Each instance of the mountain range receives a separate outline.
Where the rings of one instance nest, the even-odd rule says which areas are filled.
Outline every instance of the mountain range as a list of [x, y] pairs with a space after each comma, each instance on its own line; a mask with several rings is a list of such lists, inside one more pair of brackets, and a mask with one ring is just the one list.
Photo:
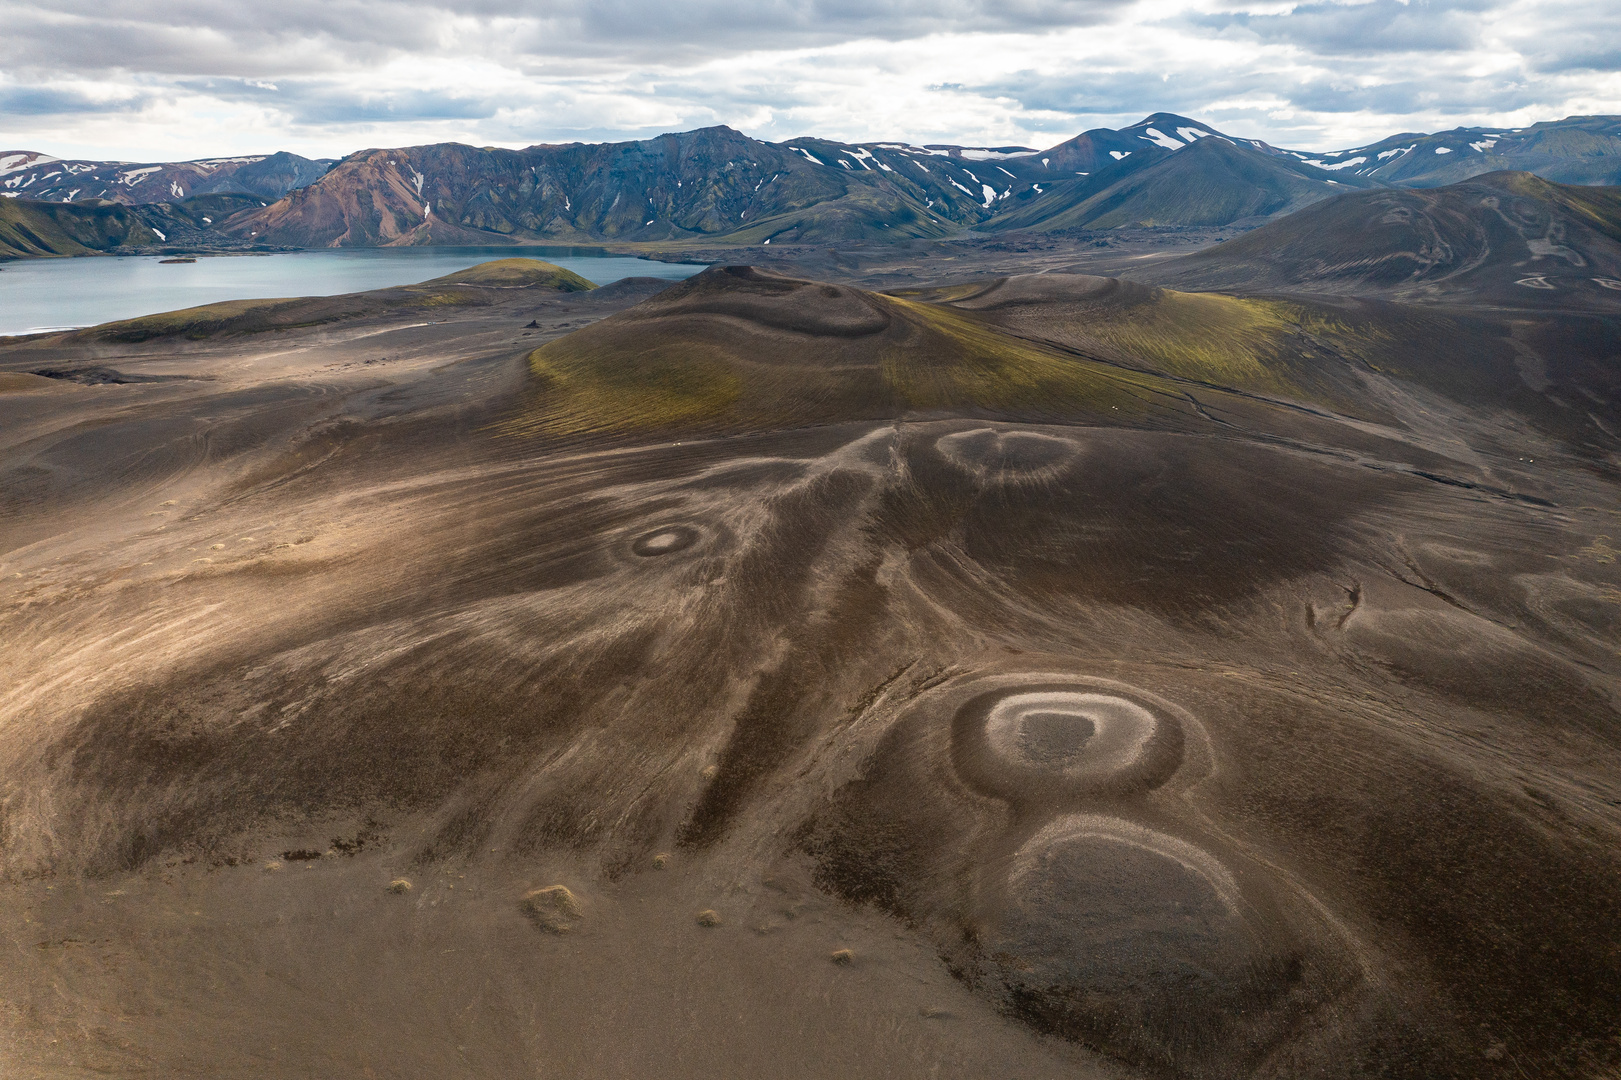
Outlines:
[[1465, 128], [1429, 135], [1401, 134], [1365, 147], [1313, 155], [1232, 136], [1185, 116], [1157, 112], [1129, 128], [1091, 130], [1048, 149], [883, 143], [851, 144], [809, 137], [771, 144], [722, 126], [623, 143], [538, 145], [519, 150], [449, 144], [360, 151], [334, 163], [287, 154], [152, 165], [56, 160], [28, 151], [0, 151], [0, 194], [12, 196], [11, 229], [32, 230], [34, 240], [0, 238], [0, 256], [81, 253], [49, 242], [20, 205], [42, 202], [90, 207], [107, 201], [128, 206], [138, 223], [104, 248], [76, 239], [79, 246], [104, 251], [155, 244], [239, 248], [613, 242], [766, 244], [954, 236], [964, 229], [1054, 231], [1131, 227], [1256, 226], [1350, 190], [1437, 187], [1495, 171], [1518, 170], [1570, 185], [1621, 182], [1621, 116], [1575, 117], [1516, 130]]
[[336, 162], [332, 160], [312, 160], [283, 151], [271, 154], [213, 158], [173, 163], [139, 163], [58, 159], [32, 151], [0, 151], [0, 195], [54, 202], [103, 200], [128, 205], [169, 202], [206, 194], [250, 195], [273, 201], [318, 179]]

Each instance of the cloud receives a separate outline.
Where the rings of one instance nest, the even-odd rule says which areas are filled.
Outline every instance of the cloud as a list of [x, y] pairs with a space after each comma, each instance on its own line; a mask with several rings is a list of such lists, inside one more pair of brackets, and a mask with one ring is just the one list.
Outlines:
[[146, 105], [148, 99], [141, 95], [120, 99], [111, 99], [93, 96], [77, 89], [62, 89], [49, 86], [0, 86], [0, 115], [49, 117], [89, 114], [112, 114], [137, 112]]
[[1362, 57], [1374, 54], [1472, 50], [1480, 44], [1483, 28], [1480, 15], [1491, 6], [1488, 0], [1374, 0], [1368, 4], [1321, 3], [1301, 4], [1282, 14], [1252, 14], [1245, 12], [1222, 12], [1193, 15], [1188, 24], [1213, 31], [1245, 33], [1262, 42], [1295, 45], [1323, 58]]
[[1398, 131], [1480, 124], [1516, 126], [1573, 113], [1621, 112], [1621, 10], [1608, 0], [783, 0], [281, 0], [271, 5], [209, 0], [0, 0], [0, 148], [149, 159], [288, 148], [314, 156], [334, 156], [360, 147], [454, 140], [482, 145], [629, 138], [723, 122], [765, 139], [810, 134], [856, 140], [1049, 145], [1088, 127], [1117, 126], [1161, 110], [1193, 116], [1238, 135], [1316, 151], [1355, 145]]

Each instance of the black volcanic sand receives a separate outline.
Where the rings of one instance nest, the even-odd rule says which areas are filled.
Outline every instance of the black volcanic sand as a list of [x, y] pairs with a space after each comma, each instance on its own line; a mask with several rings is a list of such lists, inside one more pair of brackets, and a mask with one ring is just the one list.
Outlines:
[[[1413, 379], [1374, 380], [1383, 420], [1308, 413], [1276, 403], [1063, 424], [924, 413], [762, 430], [514, 437], [507, 420], [529, 400], [528, 351], [650, 294], [636, 285], [432, 315], [393, 312], [271, 334], [131, 345], [37, 340], [0, 351], [0, 935], [0, 1056], [7, 1076], [612, 1076], [1609, 1077], [1620, 1067], [1621, 919], [1620, 515], [1613, 446], [1563, 440], [1514, 411]], [[566, 885], [566, 921], [531, 918], [524, 897]], [[45, 369], [119, 371], [124, 382], [35, 376]]]

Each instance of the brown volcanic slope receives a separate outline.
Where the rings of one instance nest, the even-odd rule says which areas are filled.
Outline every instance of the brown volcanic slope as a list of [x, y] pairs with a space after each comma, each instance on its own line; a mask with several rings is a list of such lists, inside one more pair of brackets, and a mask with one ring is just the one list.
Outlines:
[[1509, 306], [1613, 309], [1621, 304], [1621, 188], [1565, 187], [1525, 173], [1499, 172], [1440, 188], [1418, 191], [1379, 191], [1348, 195], [1316, 205], [1230, 241], [1179, 259], [1146, 267], [1138, 276], [1182, 288], [1343, 293]]
[[[1014, 278], [905, 299], [737, 269], [656, 294], [634, 282], [582, 293], [509, 291], [480, 306], [375, 308], [318, 326], [146, 342], [45, 338], [0, 350], [0, 851], [1, 1049], [8, 1075], [704, 1076], [1609, 1077], [1621, 1063], [1613, 1029], [1621, 979], [1621, 744], [1615, 411], [1562, 353], [1613, 356], [1600, 335], [1542, 350], [1534, 313], [1509, 326], [1371, 304], [1328, 307], [1388, 352], [1377, 365], [1322, 338], [1322, 363], [1351, 371], [1304, 386], [1284, 315], [1091, 281]], [[1180, 368], [1165, 336], [1223, 312], [1279, 389], [1191, 333], [1201, 369]], [[1429, 346], [1447, 334], [1498, 343], [1467, 390]], [[802, 411], [770, 390], [781, 380], [803, 389]]]

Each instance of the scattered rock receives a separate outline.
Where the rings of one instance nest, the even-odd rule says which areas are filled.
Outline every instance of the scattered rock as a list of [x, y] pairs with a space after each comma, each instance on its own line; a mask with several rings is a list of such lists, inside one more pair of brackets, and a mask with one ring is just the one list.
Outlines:
[[390, 893], [397, 894], [405, 894], [410, 892], [413, 888], [412, 884], [409, 880], [402, 878], [398, 878], [393, 880], [388, 884], [387, 889]]
[[830, 956], [830, 960], [835, 964], [843, 966], [847, 966], [853, 963], [855, 956], [853, 950], [846, 948], [841, 948], [833, 952]]
[[525, 895], [520, 905], [522, 910], [539, 928], [552, 933], [565, 933], [572, 929], [573, 921], [582, 915], [582, 910], [575, 896], [565, 885], [553, 885], [531, 891]]
[[539, 322], [533, 319], [530, 323], [526, 324], [525, 329], [539, 329]]
[[284, 862], [278, 859], [271, 859], [264, 864], [264, 871], [277, 871], [283, 868]]
[[696, 921], [701, 927], [712, 928], [722, 925], [722, 920], [719, 914], [710, 908], [697, 913], [696, 917]]
[[652, 864], [656, 869], [665, 869], [668, 865], [670, 858], [669, 854], [665, 853], [659, 853], [653, 857]]

